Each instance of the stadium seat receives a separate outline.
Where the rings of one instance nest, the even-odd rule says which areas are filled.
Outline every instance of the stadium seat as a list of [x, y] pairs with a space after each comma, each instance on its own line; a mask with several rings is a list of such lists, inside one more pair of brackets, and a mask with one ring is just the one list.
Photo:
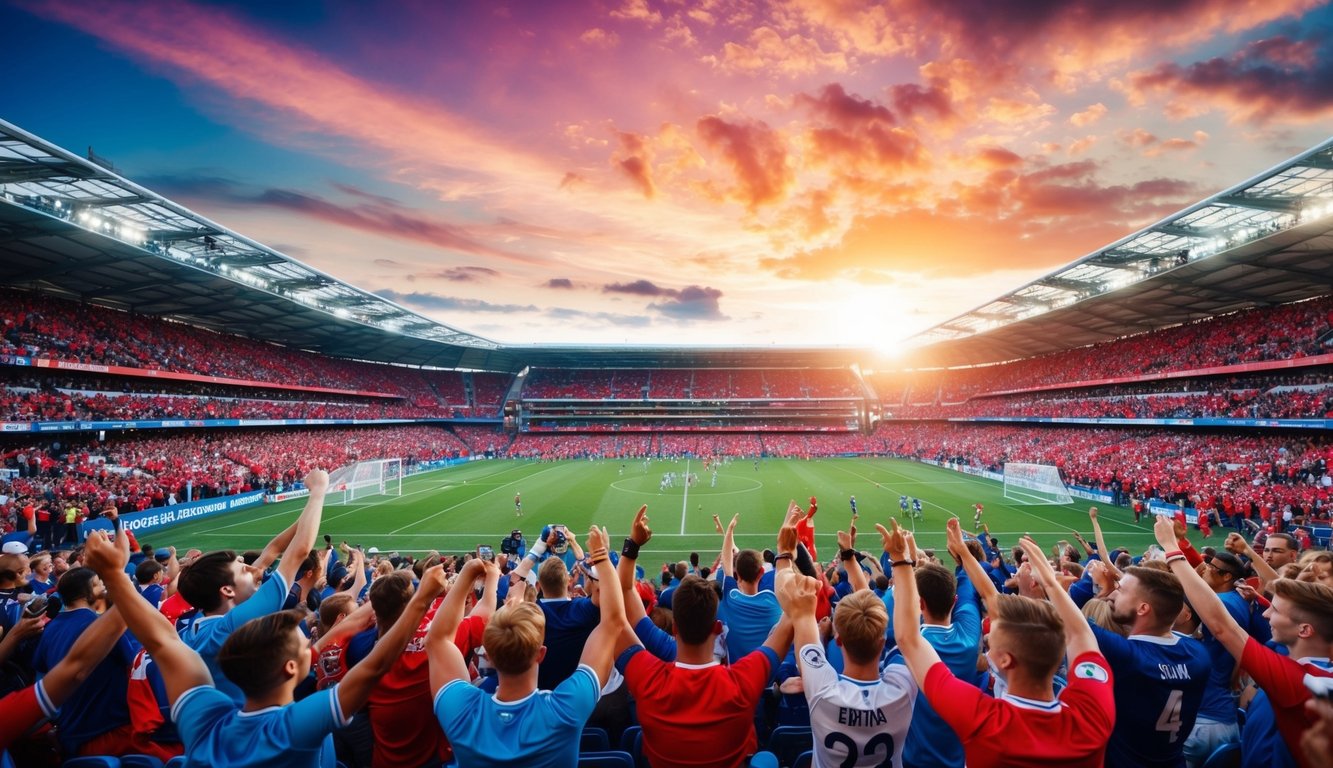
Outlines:
[[166, 765], [165, 768], [185, 768], [186, 764], [186, 759], [182, 755], [171, 759]]
[[163, 762], [158, 758], [154, 756], [142, 754], [123, 755], [120, 759], [121, 768], [164, 768]]
[[1241, 748], [1239, 743], [1229, 743], [1219, 747], [1207, 758], [1202, 768], [1238, 768], [1241, 764]]
[[779, 768], [778, 760], [772, 752], [764, 751], [760, 751], [750, 757], [748, 764], [749, 768]]
[[812, 730], [808, 727], [792, 726], [781, 726], [774, 729], [769, 739], [767, 748], [776, 755], [780, 765], [785, 766], [791, 766], [802, 752], [810, 751], [813, 746]]
[[625, 751], [611, 751], [588, 752], [580, 754], [578, 768], [635, 768], [635, 760], [633, 756]]
[[1237, 707], [1237, 723], [1239, 727], [1243, 728], [1245, 724], [1247, 716], [1247, 710], [1243, 707]]
[[605, 729], [598, 727], [585, 727], [582, 732], [580, 740], [580, 753], [606, 752], [611, 750], [609, 736]]
[[642, 730], [641, 726], [635, 725], [626, 729], [622, 734], [619, 746], [621, 751], [632, 752], [635, 744], [641, 735]]
[[62, 764], [62, 768], [120, 768], [121, 762], [119, 758], [112, 756], [85, 756], [71, 759], [66, 761]]
[[800, 754], [796, 759], [790, 768], [808, 768], [812, 765], [813, 755], [813, 751], [807, 751]]

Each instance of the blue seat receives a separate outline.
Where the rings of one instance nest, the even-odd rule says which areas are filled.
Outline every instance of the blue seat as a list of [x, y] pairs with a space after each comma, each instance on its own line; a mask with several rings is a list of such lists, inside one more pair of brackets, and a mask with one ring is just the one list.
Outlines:
[[781, 766], [793, 766], [800, 753], [813, 750], [813, 738], [811, 728], [799, 726], [780, 726], [774, 729], [768, 740], [768, 750], [775, 754]]
[[152, 755], [138, 754], [131, 754], [120, 757], [121, 768], [164, 768], [164, 763], [158, 758]]
[[813, 755], [813, 751], [807, 751], [800, 754], [796, 759], [790, 768], [808, 768], [812, 765]]
[[620, 751], [633, 753], [633, 749], [637, 739], [641, 736], [642, 729], [641, 726], [635, 725], [626, 729], [621, 736], [620, 745]]
[[748, 764], [748, 768], [779, 768], [778, 760], [772, 752], [764, 751], [759, 751], [750, 757]]
[[606, 752], [611, 750], [609, 735], [605, 729], [598, 727], [585, 727], [582, 732], [580, 740], [580, 753], [591, 752]]
[[635, 768], [635, 760], [633, 756], [625, 751], [609, 751], [587, 752], [580, 754], [578, 768]]
[[185, 768], [186, 764], [186, 759], [182, 756], [172, 758], [166, 765], [165, 768]]
[[1241, 748], [1239, 743], [1229, 743], [1219, 747], [1207, 758], [1202, 768], [1239, 768], [1241, 764]]
[[112, 756], [85, 756], [73, 758], [64, 762], [61, 768], [120, 768], [121, 763], [119, 758]]

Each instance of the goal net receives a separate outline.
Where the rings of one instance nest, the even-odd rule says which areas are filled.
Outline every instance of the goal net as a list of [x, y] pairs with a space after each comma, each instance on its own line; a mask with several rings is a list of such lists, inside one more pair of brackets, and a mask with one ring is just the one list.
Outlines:
[[1073, 500], [1056, 467], [1049, 465], [1007, 462], [1004, 466], [1003, 481], [1003, 491], [1005, 499], [1020, 504], [1070, 504]]
[[343, 504], [378, 495], [401, 496], [403, 471], [401, 458], [363, 461], [339, 468], [330, 474], [330, 497]]

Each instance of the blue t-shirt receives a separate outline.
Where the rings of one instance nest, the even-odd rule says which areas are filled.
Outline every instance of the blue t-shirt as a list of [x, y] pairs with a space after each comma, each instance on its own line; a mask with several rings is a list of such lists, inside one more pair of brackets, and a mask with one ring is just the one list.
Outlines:
[[782, 611], [775, 594], [770, 591], [746, 595], [738, 587], [724, 591], [718, 610], [718, 618], [728, 627], [725, 642], [729, 659], [738, 660], [763, 645], [773, 627], [781, 619]]
[[460, 679], [447, 684], [438, 692], [434, 704], [435, 715], [452, 746], [459, 768], [474, 766], [524, 766], [528, 768], [565, 768], [578, 764], [580, 734], [597, 703], [601, 684], [590, 666], [581, 665], [552, 691], [536, 690], [519, 701], [502, 702]]
[[239, 688], [225, 677], [217, 662], [217, 654], [231, 633], [248, 621], [280, 611], [287, 597], [289, 586], [281, 574], [275, 571], [252, 596], [223, 615], [199, 617], [179, 633], [183, 642], [198, 653], [207, 666], [217, 689], [227, 694], [238, 708], [245, 704], [245, 696]]
[[[955, 677], [975, 685], [978, 680], [976, 667], [981, 638], [982, 625], [976, 590], [962, 570], [957, 570], [957, 598], [952, 614], [952, 623], [947, 627], [923, 624], [921, 630], [923, 639], [933, 648]], [[918, 768], [962, 768], [965, 759], [963, 746], [956, 732], [935, 712], [922, 692], [918, 692], [903, 754], [904, 762]], [[888, 591], [883, 599], [891, 617], [894, 604], [893, 591]], [[905, 663], [901, 655], [895, 652], [890, 663]], [[891, 623], [886, 633], [889, 643], [895, 642]]]
[[222, 691], [208, 686], [195, 687], [181, 695], [172, 707], [172, 719], [178, 726], [188, 765], [228, 767], [261, 766], [268, 768], [332, 768], [336, 764], [331, 735], [332, 731], [346, 726], [349, 721], [342, 713], [335, 685], [287, 706], [244, 712]]
[[546, 624], [544, 644], [547, 650], [538, 670], [538, 687], [543, 690], [552, 690], [571, 675], [578, 668], [583, 649], [590, 634], [600, 621], [600, 610], [589, 598], [540, 599], [537, 603], [545, 615]]
[[[1209, 654], [1212, 664], [1210, 675], [1197, 716], [1219, 723], [1230, 724], [1236, 723], [1237, 697], [1232, 693], [1231, 684], [1236, 662], [1234, 656], [1218, 641], [1207, 627], [1202, 626], [1202, 641]], [[1230, 591], [1218, 595], [1227, 611], [1240, 627], [1248, 627], [1251, 622], [1251, 606], [1238, 592]]]
[[645, 616], [634, 627], [636, 636], [645, 649], [654, 656], [666, 662], [675, 662], [677, 653], [677, 644], [674, 636], [665, 632], [655, 625], [649, 617]]
[[1210, 672], [1211, 658], [1202, 643], [1177, 632], [1169, 638], [1141, 635], [1126, 638], [1090, 623], [1101, 651], [1112, 666], [1116, 707], [1116, 722], [1106, 753], [1106, 765], [1131, 765], [1146, 768], [1174, 768], [1183, 765], [1182, 748], [1194, 726]]
[[[138, 650], [137, 643], [127, 631], [117, 639], [114, 648], [92, 671], [88, 678], [70, 695], [61, 708], [58, 720], [60, 743], [67, 754], [77, 754], [77, 747], [94, 737], [130, 723], [130, 715], [127, 699], [129, 668]], [[91, 609], [81, 608], [61, 612], [46, 625], [33, 657], [34, 670], [44, 675], [64, 659], [75, 642], [99, 616]]]

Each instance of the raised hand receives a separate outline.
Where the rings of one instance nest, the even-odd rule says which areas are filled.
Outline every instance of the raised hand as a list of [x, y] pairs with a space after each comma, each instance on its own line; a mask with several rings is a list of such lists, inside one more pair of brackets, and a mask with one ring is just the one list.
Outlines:
[[778, 599], [783, 611], [794, 620], [814, 617], [817, 597], [819, 592], [819, 580], [802, 575], [797, 574], [785, 580], [778, 592]]
[[949, 553], [957, 560], [961, 563], [963, 558], [970, 555], [963, 537], [960, 523], [958, 518], [952, 517], [946, 523], [946, 546]]
[[881, 537], [884, 552], [889, 556], [891, 562], [900, 562], [908, 559], [909, 545], [903, 531], [900, 527], [896, 518], [890, 518], [892, 530], [886, 529], [881, 523], [875, 526]]
[[798, 541], [798, 537], [796, 529], [793, 523], [788, 522], [781, 527], [778, 533], [777, 545], [779, 553], [784, 553], [791, 554], [795, 553]]
[[837, 531], [836, 535], [839, 549], [840, 550], [854, 549], [855, 539], [854, 528], [852, 532]]
[[[647, 505], [642, 505], [636, 513], [632, 524], [630, 537], [632, 541], [641, 546], [647, 543], [651, 538], [652, 534], [649, 524], [649, 520], [646, 513]], [[719, 532], [721, 532], [719, 523]]]
[[789, 505], [784, 525], [795, 525], [804, 513], [794, 499], [789, 501]]
[[1097, 520], [1098, 516], [1098, 507], [1093, 506], [1088, 509], [1088, 514], [1091, 520]]
[[1059, 588], [1059, 582], [1056, 574], [1049, 562], [1044, 556], [1041, 549], [1032, 539], [1025, 537], [1019, 540], [1019, 545], [1028, 556], [1028, 563], [1035, 577], [1039, 579], [1042, 584], [1048, 588]]
[[1227, 536], [1224, 545], [1226, 550], [1237, 555], [1246, 555], [1250, 548], [1249, 545], [1239, 533], [1233, 532]]
[[1187, 529], [1184, 523], [1180, 522], [1181, 521], [1172, 515], [1169, 519], [1172, 521], [1172, 529], [1174, 533], [1176, 542], [1172, 544], [1173, 549], [1177, 545], [1178, 541], [1187, 538]]
[[315, 469], [308, 473], [304, 480], [305, 487], [313, 493], [321, 493], [327, 491], [329, 484], [329, 475], [325, 470], [319, 469]]
[[[424, 600], [433, 601], [445, 589], [446, 579], [442, 563], [438, 564], [424, 570], [418, 586], [417, 594], [422, 596]], [[468, 572], [468, 567], [475, 563], [483, 563], [483, 567], [473, 569], [473, 573], [484, 569], [484, 561], [472, 560], [464, 568], [464, 573]], [[466, 586], [470, 588], [470, 581]]]
[[1158, 544], [1168, 551], [1172, 551], [1178, 548], [1179, 537], [1176, 530], [1178, 522], [1166, 515], [1157, 515], [1154, 525], [1154, 531]]
[[594, 525], [590, 527], [587, 539], [587, 551], [592, 552], [607, 548], [609, 537], [605, 528], [600, 528]]
[[84, 564], [93, 569], [105, 579], [106, 574], [123, 571], [129, 561], [128, 541], [123, 535], [114, 541], [108, 537], [104, 530], [89, 531], [84, 548]]

